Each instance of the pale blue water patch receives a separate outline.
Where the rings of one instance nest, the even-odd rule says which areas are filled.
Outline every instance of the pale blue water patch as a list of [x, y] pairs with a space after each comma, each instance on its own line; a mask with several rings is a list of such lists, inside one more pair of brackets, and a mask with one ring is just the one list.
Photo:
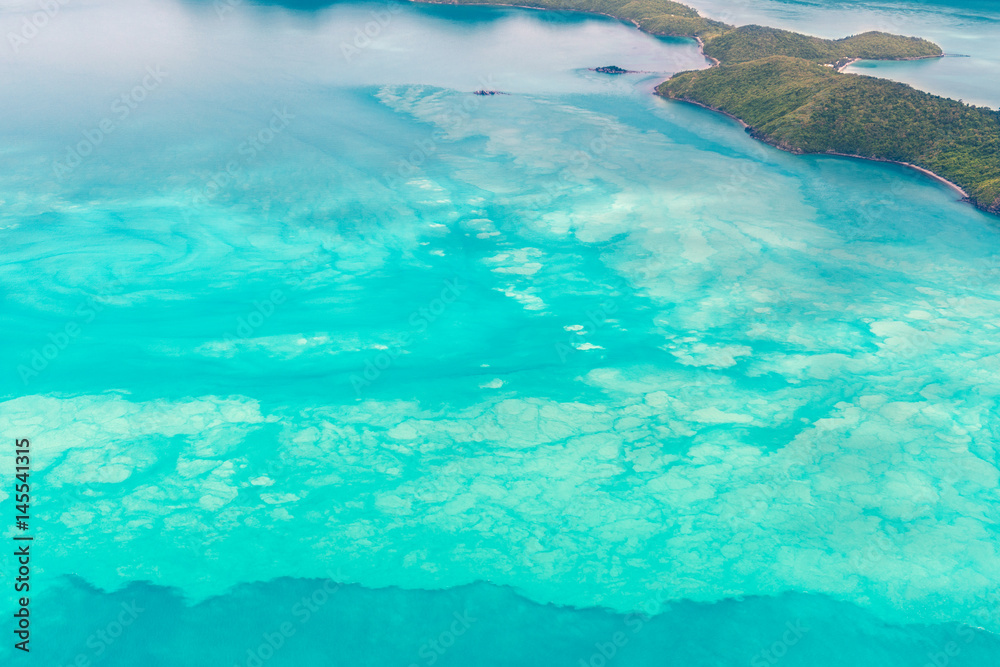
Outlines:
[[[655, 40], [615, 21], [483, 8], [440, 19], [446, 8], [403, 10], [356, 59], [340, 50], [378, 7], [345, 4], [314, 15], [244, 7], [223, 19], [190, 5], [114, 3], [67, 14], [8, 64], [2, 208], [2, 431], [34, 439], [44, 598], [114, 608], [134, 593], [169, 617], [183, 595], [193, 607], [135, 642], [153, 664], [187, 664], [174, 647], [201, 639], [218, 659], [233, 660], [317, 577], [332, 576], [355, 592], [336, 614], [358, 616], [355, 652], [385, 645], [370, 664], [396, 664], [457, 600], [485, 608], [474, 646], [487, 656], [543, 664], [550, 644], [574, 659], [652, 598], [675, 604], [628, 664], [649, 664], [676, 649], [696, 665], [749, 661], [806, 613], [824, 627], [819, 644], [787, 659], [815, 665], [834, 639], [885, 664], [912, 664], [968, 624], [995, 633], [998, 394], [997, 221], [960, 202], [951, 190], [910, 169], [834, 158], [793, 156], [757, 143], [726, 117], [647, 95], [652, 75], [600, 77], [587, 68], [609, 63], [654, 72], [705, 66], [692, 42]], [[46, 602], [46, 633], [69, 632], [86, 643], [92, 619]], [[732, 640], [686, 641], [683, 627], [732, 622]], [[234, 603], [262, 614], [220, 635], [215, 628]], [[303, 631], [303, 642], [283, 655], [314, 661], [327, 650]], [[389, 608], [404, 614], [405, 647], [379, 621]], [[72, 167], [69, 159], [108, 118], [114, 126]], [[972, 664], [997, 650], [990, 635], [962, 653]], [[124, 118], [111, 105], [138, 86], [146, 92]], [[472, 96], [490, 72], [506, 95]], [[76, 575], [99, 591], [57, 583], [61, 574]], [[113, 40], [129, 57], [86, 46]], [[167, 72], [155, 86], [148, 67]]]
[[871, 30], [922, 37], [938, 43], [949, 56], [941, 59], [905, 62], [864, 62], [851, 66], [847, 71], [900, 81], [936, 94], [996, 109], [1000, 104], [1000, 44], [996, 38], [1000, 33], [1000, 8], [991, 0], [883, 0], [873, 3], [854, 0], [745, 0], [738, 2], [723, 0], [696, 0], [689, 3], [705, 15], [739, 25], [753, 23], [773, 26], [828, 38], [838, 38]]
[[[1000, 61], [987, 65], [981, 59], [966, 55], [949, 55], [944, 67], [939, 60], [926, 60], [911, 62], [859, 61], [844, 70], [851, 73], [881, 77], [909, 84], [926, 91], [979, 106], [985, 106], [995, 109], [1000, 107], [1000, 93], [995, 92], [996, 87], [991, 87], [989, 91], [980, 91], [978, 83], [985, 72], [994, 72], [1000, 76]], [[1000, 19], [992, 26], [995, 31], [1000, 30]]]

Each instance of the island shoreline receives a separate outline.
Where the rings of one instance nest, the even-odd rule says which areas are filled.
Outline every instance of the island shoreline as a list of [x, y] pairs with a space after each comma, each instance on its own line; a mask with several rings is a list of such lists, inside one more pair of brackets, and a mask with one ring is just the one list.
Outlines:
[[911, 163], [883, 158], [876, 158], [833, 151], [815, 152], [811, 153], [787, 148], [765, 136], [757, 133], [753, 128], [740, 118], [724, 110], [684, 97], [673, 97], [665, 96], [656, 94], [669, 100], [694, 105], [715, 113], [721, 114], [739, 123], [753, 139], [787, 153], [794, 155], [809, 155], [843, 157], [872, 162], [901, 165], [915, 170], [947, 186], [960, 195], [962, 202], [971, 203], [971, 198], [968, 192], [955, 183], [928, 169]]
[[569, 8], [561, 9], [557, 9], [527, 5], [499, 3], [480, 2], [472, 3], [463, 3], [446, 0], [409, 0], [414, 4], [434, 4], [442, 6], [483, 7], [515, 8], [526, 9], [549, 12], [567, 12], [608, 17], [622, 23], [630, 23], [636, 28], [642, 32], [655, 36], [651, 33], [642, 30], [638, 22], [633, 19], [628, 19], [601, 12], [573, 9]]
[[875, 59], [855, 58], [851, 59], [849, 62], [838, 68], [834, 68], [839, 72], [844, 73], [845, 69], [858, 62], [866, 61], [873, 62], [911, 62], [920, 60], [937, 59], [948, 57], [948, 54], [943, 53], [939, 55], [918, 56], [899, 58], [880, 60]]
[[[714, 112], [722, 114], [738, 122], [751, 137], [761, 142], [793, 155], [826, 155], [899, 165], [911, 168], [947, 186], [962, 196], [960, 200], [986, 213], [994, 212], [973, 199], [965, 189], [941, 175], [927, 168], [907, 162], [831, 151], [809, 152], [784, 146], [759, 133], [742, 119], [724, 110], [684, 97], [675, 97], [660, 93], [658, 87], [678, 74], [676, 72], [653, 88], [653, 95], [666, 99], [692, 104]], [[708, 69], [721, 66], [721, 61], [705, 53], [705, 43], [699, 35], [657, 35], [642, 28], [638, 21], [624, 18], [601, 12], [571, 9], [557, 9], [527, 5], [521, 5], [485, 3], [464, 4], [445, 0], [409, 0], [415, 4], [426, 4], [468, 6], [508, 7], [541, 11], [563, 11], [607, 17], [623, 23], [630, 23], [638, 30], [654, 37], [670, 36], [691, 39], [698, 44], [699, 53], [709, 64]], [[911, 61], [946, 57], [944, 53], [936, 55], [919, 56], [881, 60], [877, 62]], [[851, 65], [865, 59], [861, 58], [854, 58], [839, 68], [833, 65], [838, 74]]]
[[881, 158], [874, 158], [852, 154], [843, 153], [832, 151], [828, 151], [823, 153], [811, 153], [814, 155], [827, 155], [850, 158], [874, 162], [878, 162], [901, 165], [915, 170], [922, 173], [947, 186], [962, 196], [960, 201], [967, 202], [971, 202], [971, 196], [965, 190], [955, 183], [928, 169], [911, 163]]

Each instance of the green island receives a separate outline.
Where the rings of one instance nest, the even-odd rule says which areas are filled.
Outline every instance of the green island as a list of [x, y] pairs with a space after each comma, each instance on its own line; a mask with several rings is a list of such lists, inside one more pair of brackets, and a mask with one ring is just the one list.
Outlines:
[[904, 84], [868, 76], [842, 73], [843, 67], [856, 60], [905, 60], [942, 57], [941, 47], [927, 40], [872, 31], [834, 41], [759, 25], [735, 26], [703, 17], [693, 8], [668, 0], [416, 0], [443, 4], [520, 6], [528, 8], [596, 13], [631, 22], [651, 35], [695, 38], [714, 65], [708, 69], [679, 73], [657, 86], [658, 95], [722, 111], [742, 122], [754, 137], [793, 153], [824, 153], [902, 163], [922, 170], [957, 187], [969, 202], [981, 209], [1000, 216], [1000, 112], [927, 93]]
[[631, 71], [614, 65], [610, 65], [608, 66], [603, 66], [595, 68], [594, 71], [601, 73], [615, 75], [625, 74], [628, 73], [632, 73]]

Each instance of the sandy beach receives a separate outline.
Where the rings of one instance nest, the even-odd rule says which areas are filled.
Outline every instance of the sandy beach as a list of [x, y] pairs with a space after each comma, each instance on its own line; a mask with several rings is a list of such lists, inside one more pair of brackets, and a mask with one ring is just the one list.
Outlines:
[[852, 154], [848, 154], [830, 151], [822, 154], [853, 158], [862, 160], [895, 164], [902, 165], [919, 171], [948, 186], [962, 196], [963, 199], [969, 199], [970, 195], [962, 188], [953, 182], [926, 168], [910, 163], [892, 160], [868, 157]]

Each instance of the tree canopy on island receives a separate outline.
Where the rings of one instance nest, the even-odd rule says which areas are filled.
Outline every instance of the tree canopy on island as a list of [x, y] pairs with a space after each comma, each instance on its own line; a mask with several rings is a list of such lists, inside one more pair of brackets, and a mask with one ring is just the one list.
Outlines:
[[658, 94], [699, 104], [731, 114], [746, 123], [753, 135], [788, 151], [807, 153], [838, 152], [872, 159], [905, 162], [928, 169], [963, 187], [976, 207], [1000, 215], [1000, 113], [920, 91], [907, 85], [866, 76], [841, 73], [833, 66], [853, 59], [900, 60], [943, 56], [941, 48], [928, 40], [873, 31], [834, 40], [758, 25], [736, 27], [700, 16], [696, 10], [671, 0], [444, 0], [457, 5], [511, 5], [597, 13], [629, 21], [650, 34], [695, 37], [702, 41], [705, 54], [719, 63], [710, 69], [679, 73], [657, 87]]
[[923, 92], [904, 84], [866, 76], [840, 74], [829, 68], [801, 59], [782, 56], [772, 57], [676, 75], [659, 86], [658, 93], [677, 99], [690, 100], [732, 114], [747, 123], [755, 136], [786, 150], [808, 153], [832, 152], [914, 164], [928, 169], [963, 187], [976, 205], [995, 213], [1000, 212], [1000, 113], [988, 108], [975, 106]]
[[781, 55], [804, 59], [819, 63], [832, 63], [845, 58], [879, 59], [883, 60], [934, 57], [943, 55], [941, 48], [932, 42], [920, 38], [899, 36], [881, 32], [869, 32], [837, 40], [824, 39], [784, 30], [756, 25], [749, 25], [736, 28], [707, 41], [704, 48], [706, 54], [728, 64], [744, 62], [775, 55]]

